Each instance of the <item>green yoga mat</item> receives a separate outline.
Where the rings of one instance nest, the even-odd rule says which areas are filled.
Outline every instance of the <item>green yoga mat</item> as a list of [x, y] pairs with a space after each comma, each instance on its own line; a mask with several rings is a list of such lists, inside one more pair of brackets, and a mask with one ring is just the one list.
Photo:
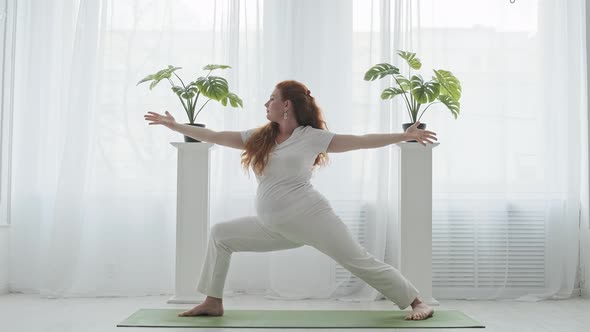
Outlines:
[[181, 327], [210, 328], [214, 327], [233, 328], [483, 328], [483, 325], [460, 312], [451, 310], [445, 311], [435, 311], [434, 316], [426, 320], [420, 321], [409, 321], [403, 320], [408, 311], [365, 311], [341, 310], [337, 311], [325, 310], [226, 310], [223, 316], [217, 317], [200, 316], [196, 317], [178, 317], [177, 315], [185, 310], [178, 309], [140, 309], [118, 325], [118, 327]]

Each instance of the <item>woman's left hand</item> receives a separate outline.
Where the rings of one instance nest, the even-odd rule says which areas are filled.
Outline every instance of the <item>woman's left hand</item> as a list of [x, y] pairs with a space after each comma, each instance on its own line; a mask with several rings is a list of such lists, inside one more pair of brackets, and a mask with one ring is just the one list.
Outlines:
[[407, 140], [415, 140], [421, 144], [425, 146], [427, 143], [432, 144], [433, 140], [437, 142], [436, 133], [430, 131], [419, 129], [417, 128], [420, 123], [421, 122], [417, 121], [405, 131], [405, 133]]

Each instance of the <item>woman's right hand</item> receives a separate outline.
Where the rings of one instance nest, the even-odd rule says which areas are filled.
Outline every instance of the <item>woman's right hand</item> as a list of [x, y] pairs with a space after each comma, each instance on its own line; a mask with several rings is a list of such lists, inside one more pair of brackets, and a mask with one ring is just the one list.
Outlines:
[[173, 130], [174, 128], [173, 127], [177, 124], [174, 117], [167, 111], [165, 111], [165, 115], [162, 115], [155, 112], [148, 112], [145, 116], [144, 114], [144, 119], [147, 121], [152, 121], [148, 124], [150, 125], [162, 125], [168, 128]]

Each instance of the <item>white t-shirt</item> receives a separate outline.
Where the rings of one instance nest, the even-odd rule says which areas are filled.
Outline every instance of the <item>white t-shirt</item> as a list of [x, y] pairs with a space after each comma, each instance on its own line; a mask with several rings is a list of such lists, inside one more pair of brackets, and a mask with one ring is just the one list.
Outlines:
[[[332, 139], [335, 134], [328, 131], [307, 126], [300, 126], [295, 129], [290, 137], [282, 143], [275, 146], [271, 153], [267, 164], [262, 175], [255, 175], [259, 185], [257, 189], [256, 206], [259, 217], [284, 217], [288, 215], [309, 213], [315, 211], [331, 208], [327, 200], [311, 186], [312, 168], [315, 160], [319, 153], [326, 152]], [[245, 143], [256, 129], [252, 129], [241, 132], [242, 141]]]

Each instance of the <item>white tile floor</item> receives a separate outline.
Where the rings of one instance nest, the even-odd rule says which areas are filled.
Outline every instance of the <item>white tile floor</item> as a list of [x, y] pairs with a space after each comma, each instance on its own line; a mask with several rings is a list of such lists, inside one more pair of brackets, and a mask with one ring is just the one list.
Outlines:
[[[59, 299], [53, 300], [41, 299], [36, 295], [10, 294], [0, 297], [0, 331], [21, 332], [38, 332], [97, 331], [103, 332], [170, 331], [181, 332], [187, 329], [169, 328], [117, 328], [115, 325], [140, 308], [188, 308], [190, 305], [174, 305], [166, 304], [167, 296], [160, 296], [125, 298], [105, 298]], [[559, 332], [590, 331], [590, 299], [575, 298], [568, 300], [535, 302], [471, 301], [441, 301], [440, 310], [460, 310], [485, 325], [487, 329], [443, 329], [442, 331], [522, 332], [533, 331], [554, 331]], [[321, 300], [289, 301], [266, 300], [262, 296], [242, 295], [224, 299], [224, 308], [229, 309], [265, 309], [284, 310], [297, 309], [306, 310], [313, 309], [336, 310], [393, 310], [398, 308], [387, 301], [360, 303]], [[202, 329], [208, 332], [227, 331], [231, 332], [248, 331], [261, 331], [268, 332], [272, 329]], [[345, 331], [394, 331], [394, 329], [348, 329]], [[439, 329], [405, 329], [402, 331], [435, 331]], [[297, 329], [288, 329], [293, 332], [303, 330]], [[317, 331], [331, 331], [322, 329]]]

